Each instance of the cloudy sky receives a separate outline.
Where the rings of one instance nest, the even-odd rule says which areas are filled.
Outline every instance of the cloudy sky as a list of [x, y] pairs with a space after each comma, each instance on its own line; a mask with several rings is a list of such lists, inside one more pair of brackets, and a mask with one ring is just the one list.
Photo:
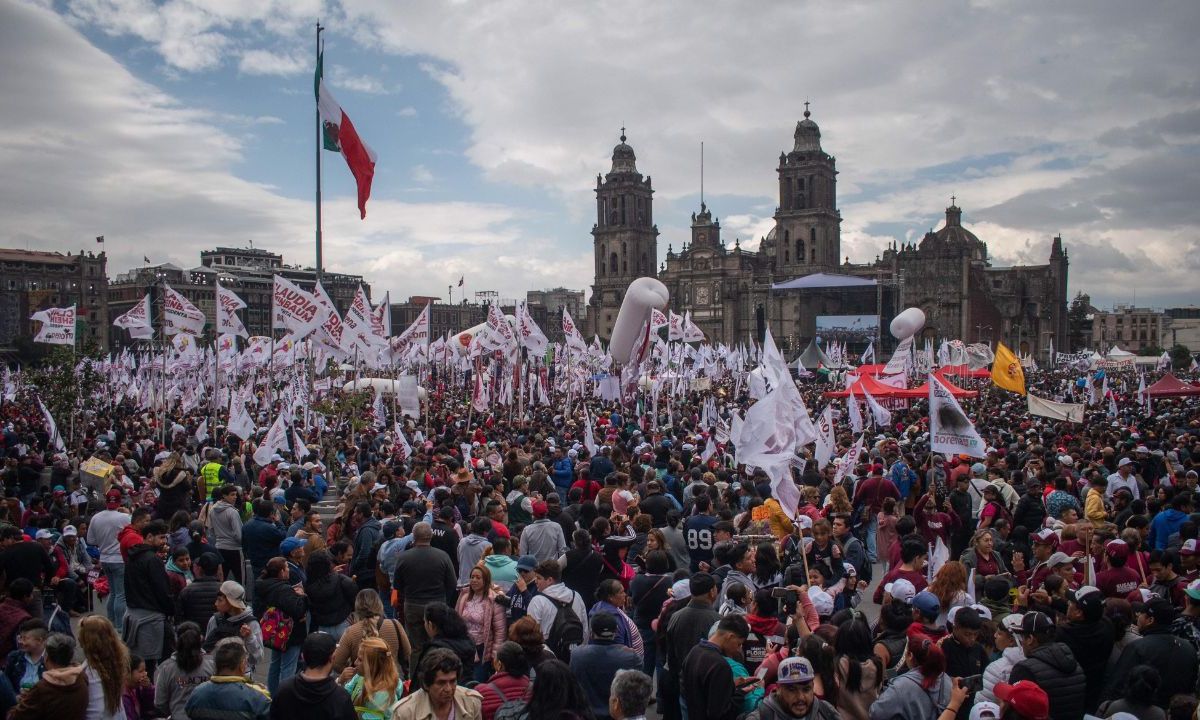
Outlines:
[[951, 194], [956, 194], [967, 225], [988, 244], [994, 264], [1044, 263], [1054, 234], [1061, 233], [1071, 260], [1071, 294], [1082, 289], [1100, 306], [1132, 302], [1160, 307], [1196, 303], [1200, 289], [1200, 51], [1194, 39], [1200, 4], [1105, 2], [669, 2], [302, 0], [8, 0], [0, 3], [0, 213], [0, 246], [61, 250], [95, 249], [95, 235], [106, 235], [112, 276], [150, 259], [194, 267], [204, 247], [248, 244], [281, 252], [288, 263], [313, 263], [314, 185], [313, 22], [326, 24], [326, 74], [335, 94], [380, 158], [366, 221], [357, 218], [351, 177], [338, 155], [324, 154], [326, 264], [329, 269], [364, 274], [378, 296], [441, 295], [462, 275], [469, 291], [489, 289], [513, 298], [529, 288], [590, 285], [594, 185], [624, 124], [642, 172], [654, 176], [661, 254], [685, 240], [690, 214], [699, 204], [699, 144], [706, 146], [705, 200], [722, 221], [725, 238], [754, 246], [772, 225], [776, 163], [809, 99], [827, 151], [838, 157], [843, 256], [868, 262], [889, 242], [915, 238], [941, 223]]

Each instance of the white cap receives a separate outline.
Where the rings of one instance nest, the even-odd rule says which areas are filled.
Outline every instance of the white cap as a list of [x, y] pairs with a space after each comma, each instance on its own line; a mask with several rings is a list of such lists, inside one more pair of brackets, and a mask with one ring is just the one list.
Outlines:
[[832, 615], [834, 610], [834, 600], [832, 596], [820, 588], [815, 586], [810, 586], [808, 593], [811, 601], [818, 614], [822, 616]]
[[798, 515], [796, 522], [799, 527], [806, 530], [811, 530], [813, 526], [813, 522], [812, 518], [806, 515]]
[[35, 539], [38, 540], [54, 540], [54, 534], [50, 530], [46, 529], [41, 529], [36, 532]]
[[1063, 552], [1059, 551], [1052, 554], [1046, 562], [1046, 565], [1051, 568], [1055, 568], [1060, 566], [1073, 564], [1074, 561], [1072, 557]]
[[270, 462], [282, 462], [283, 459], [282, 456], [277, 453], [272, 455]]
[[969, 718], [971, 720], [998, 720], [1000, 717], [1000, 709], [997, 704], [987, 701], [978, 701], [972, 708]]
[[388, 485], [381, 483], [376, 483], [372, 488], [371, 492], [373, 493], [379, 491], [383, 490], [384, 491], [388, 490]]
[[68, 525], [63, 528], [62, 533], [63, 537], [70, 536], [78, 536], [78, 532], [76, 527], [72, 525]]
[[1119, 462], [1117, 466], [1118, 468], [1133, 464], [1134, 461], [1127, 457], [1122, 457]]
[[907, 579], [900, 578], [890, 583], [886, 584], [884, 589], [892, 598], [900, 600], [907, 604], [911, 603], [916, 594], [915, 586]]

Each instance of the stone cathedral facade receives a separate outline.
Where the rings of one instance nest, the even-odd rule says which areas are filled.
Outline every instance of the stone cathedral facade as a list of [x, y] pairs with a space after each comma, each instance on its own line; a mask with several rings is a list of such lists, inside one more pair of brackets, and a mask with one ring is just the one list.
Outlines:
[[658, 229], [654, 223], [652, 181], [637, 170], [635, 153], [624, 134], [613, 152], [611, 170], [596, 183], [597, 218], [593, 228], [595, 277], [587, 313], [587, 329], [605, 339], [609, 336], [627, 285], [638, 276], [658, 277], [670, 289], [672, 310], [681, 314], [687, 309], [710, 341], [731, 344], [759, 338], [768, 327], [779, 344], [795, 354], [815, 336], [817, 315], [880, 315], [884, 350], [890, 347], [886, 324], [901, 308], [921, 307], [927, 316], [926, 338], [990, 342], [1001, 341], [1025, 353], [1043, 354], [1051, 344], [1062, 350], [1068, 346], [1067, 307], [1068, 258], [1059, 237], [1053, 238], [1047, 264], [996, 268], [989, 263], [987, 245], [962, 225], [962, 211], [952, 199], [943, 226], [915, 243], [892, 243], [873, 263], [853, 264], [841, 256], [836, 159], [822, 148], [820, 129], [807, 109], [794, 131], [792, 147], [778, 155], [778, 199], [773, 228], [755, 250], [744, 250], [736, 239], [730, 248], [722, 237], [719, 219], [704, 203], [691, 217], [690, 233], [677, 251], [669, 241], [664, 263], [657, 264]]

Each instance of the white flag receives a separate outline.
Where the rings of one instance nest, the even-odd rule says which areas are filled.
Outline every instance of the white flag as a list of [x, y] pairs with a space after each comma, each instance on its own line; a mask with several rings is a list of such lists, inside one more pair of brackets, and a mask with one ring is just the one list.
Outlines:
[[705, 338], [703, 331], [692, 322], [690, 310], [685, 313], [683, 328], [683, 333], [682, 340], [685, 342], [703, 342]]
[[1030, 392], [1027, 396], [1027, 408], [1030, 415], [1045, 417], [1079, 423], [1083, 423], [1087, 407], [1082, 403], [1077, 404], [1057, 402], [1037, 397]]
[[864, 441], [865, 435], [860, 435], [852, 446], [842, 458], [842, 460], [835, 473], [833, 484], [839, 485], [846, 475], [853, 471], [861, 455], [864, 445]]
[[860, 364], [869, 364], [875, 362], [875, 351], [873, 345], [873, 339], [872, 339], [860, 357]]
[[394, 423], [394, 433], [396, 437], [396, 447], [397, 453], [401, 460], [409, 459], [412, 455], [412, 448], [404, 433], [400, 422]]
[[432, 356], [434, 348], [430, 347], [430, 304], [427, 304], [410, 326], [398, 337], [392, 342], [393, 352], [403, 352], [407, 347], [422, 346], [429, 349]]
[[534, 321], [528, 309], [526, 302], [522, 301], [517, 304], [516, 312], [517, 326], [521, 343], [528, 349], [531, 354], [540, 356], [545, 354], [548, 343], [548, 339]]
[[488, 386], [488, 381], [490, 378], [485, 379], [483, 372], [475, 371], [475, 387], [472, 399], [472, 406], [475, 412], [482, 413], [487, 413], [490, 403], [490, 394]]
[[320, 282], [317, 282], [314, 287], [313, 297], [321, 308], [321, 312], [326, 315], [325, 321], [320, 325], [317, 336], [323, 347], [340, 359], [345, 355], [343, 348], [344, 326], [332, 299], [325, 290]]
[[244, 338], [248, 337], [248, 333], [244, 325], [237, 315], [237, 310], [246, 308], [246, 303], [232, 291], [224, 287], [217, 281], [216, 286], [216, 296], [217, 300], [216, 315], [217, 332], [239, 336]]
[[913, 339], [911, 336], [901, 341], [886, 365], [884, 371], [887, 374], [906, 373], [911, 365], [911, 355], [913, 344]]
[[291, 340], [303, 340], [325, 322], [326, 315], [321, 306], [312, 295], [290, 281], [279, 276], [274, 276], [273, 289], [273, 328], [287, 330]]
[[195, 336], [201, 335], [206, 323], [206, 316], [184, 296], [171, 288], [164, 283], [163, 301], [164, 305], [164, 331], [166, 335], [171, 336], [181, 333], [185, 333]]
[[40, 329], [33, 339], [34, 341], [49, 344], [74, 345], [76, 337], [76, 306], [72, 305], [68, 308], [50, 308], [34, 313], [29, 319], [42, 322]]
[[281, 450], [286, 450], [288, 445], [288, 429], [284, 414], [280, 413], [275, 419], [263, 441], [253, 455], [254, 462], [261, 466], [265, 466], [269, 464], [272, 456]]
[[197, 443], [202, 443], [209, 438], [208, 429], [208, 419], [206, 416], [197, 428], [194, 435]]
[[254, 433], [256, 429], [252, 419], [245, 406], [240, 400], [235, 400], [231, 406], [229, 424], [228, 422], [227, 431], [243, 440], [249, 439]]
[[669, 321], [666, 315], [660, 310], [656, 308], [651, 308], [651, 317], [650, 321], [651, 325], [651, 332], [655, 334], [664, 327], [669, 327]]
[[852, 388], [847, 396], [847, 411], [851, 429], [855, 433], [862, 433], [864, 426], [863, 419], [861, 411]]
[[311, 454], [308, 449], [302, 437], [297, 430], [293, 426], [292, 433], [293, 452], [296, 462], [302, 461]]
[[128, 311], [120, 316], [113, 322], [114, 326], [125, 329], [129, 332], [130, 337], [134, 339], [149, 339], [153, 334], [150, 306], [150, 295], [146, 294], [141, 301], [136, 304]]
[[43, 417], [49, 439], [49, 444], [59, 451], [66, 452], [66, 446], [64, 441], [50, 412], [39, 397], [37, 401]]
[[565, 305], [562, 308], [562, 328], [565, 340], [568, 348], [583, 352], [587, 352], [587, 346]]
[[518, 347], [516, 336], [512, 327], [502, 312], [498, 304], [492, 303], [488, 309], [487, 323], [494, 340], [499, 341], [500, 347], [510, 359], [515, 357]]
[[684, 335], [684, 318], [668, 310], [669, 316], [668, 323], [668, 341], [679, 341], [683, 339]]
[[818, 469], [822, 470], [830, 463], [836, 444], [832, 406], [828, 405], [817, 420], [816, 458], [818, 463]]
[[890, 411], [882, 407], [864, 387], [863, 391], [867, 405], [874, 419], [875, 424], [882, 428], [886, 428], [890, 425], [891, 415]]
[[584, 444], [588, 451], [589, 457], [593, 457], [597, 454], [598, 448], [594, 435], [593, 422], [589, 412], [585, 403], [585, 423]]
[[968, 456], [981, 459], [986, 457], [985, 449], [986, 445], [951, 393], [933, 373], [928, 374], [929, 393], [930, 446], [932, 451], [952, 455], [964, 454]]

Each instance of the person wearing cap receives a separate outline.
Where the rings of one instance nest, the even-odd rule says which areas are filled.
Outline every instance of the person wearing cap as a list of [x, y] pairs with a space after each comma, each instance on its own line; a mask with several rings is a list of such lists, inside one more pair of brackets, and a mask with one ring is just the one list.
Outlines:
[[1123, 539], [1113, 539], [1104, 544], [1104, 552], [1109, 564], [1109, 568], [1098, 572], [1096, 576], [1096, 585], [1106, 597], [1124, 597], [1139, 587], [1142, 577], [1138, 571], [1127, 565], [1130, 557], [1130, 547]]
[[531, 555], [521, 555], [516, 562], [516, 578], [506, 593], [507, 599], [501, 603], [507, 605], [506, 615], [509, 626], [526, 615], [529, 604], [539, 591], [534, 578], [534, 572], [538, 564], [537, 559]]
[[[1007, 720], [1051, 720], [1051, 702], [1047, 691], [1031, 681], [1025, 680], [1012, 683], [999, 683], [995, 689], [995, 696], [1000, 701], [1001, 717]], [[1067, 717], [1056, 715], [1052, 717]]]
[[1010, 674], [1010, 682], [1014, 684], [1024, 680], [1031, 681], [1045, 690], [1051, 698], [1050, 716], [1054, 718], [1081, 718], [1085, 712], [1087, 683], [1083, 671], [1069, 648], [1056, 640], [1056, 630], [1054, 622], [1044, 612], [1027, 612], [1022, 620], [1021, 636], [1025, 659], [1015, 665]]
[[525, 526], [521, 532], [518, 544], [519, 555], [532, 555], [540, 561], [560, 558], [568, 549], [562, 526], [548, 518], [549, 507], [545, 501], [539, 498], [532, 501], [531, 506], [533, 522]]
[[93, 516], [87, 530], [86, 543], [100, 549], [99, 560], [110, 589], [110, 594], [105, 604], [106, 615], [116, 628], [122, 626], [126, 606], [124, 585], [125, 563], [119, 547], [118, 534], [130, 521], [130, 515], [118, 510], [122, 498], [120, 491], [114, 489], [106, 493], [106, 508]]
[[[73, 525], [66, 525], [54, 546], [61, 551], [66, 561], [68, 576], [73, 579], [77, 586], [86, 587], [87, 577], [94, 564], [93, 560], [88, 554], [85, 544], [80, 542], [77, 528]], [[85, 609], [86, 603], [82, 597], [77, 593], [76, 606], [66, 608], [70, 611], [81, 611]]]
[[615, 675], [622, 670], [639, 670], [642, 665], [641, 657], [634, 651], [619, 641], [618, 637], [621, 620], [609, 612], [593, 613], [589, 618], [590, 638], [587, 644], [573, 649], [570, 659], [570, 668], [579, 681], [593, 713], [598, 720], [608, 719], [608, 697]]
[[1196, 685], [1199, 661], [1196, 648], [1189, 642], [1174, 635], [1170, 629], [1178, 614], [1170, 600], [1152, 596], [1147, 603], [1135, 605], [1137, 628], [1142, 637], [1124, 647], [1109, 677], [1114, 680], [1106, 687], [1105, 699], [1112, 700], [1125, 695], [1125, 683], [1134, 667], [1147, 664], [1159, 669], [1163, 678], [1155, 698], [1155, 704], [1165, 708], [1175, 694], [1193, 694]]
[[1105, 490], [1105, 497], [1110, 498], [1118, 489], [1126, 488], [1133, 494], [1134, 500], [1142, 497], [1138, 479], [1134, 473], [1136, 466], [1134, 460], [1124, 456], [1118, 462], [1116, 471], [1107, 477], [1107, 486]]
[[948, 614], [948, 622], [951, 629], [950, 634], [942, 641], [942, 648], [946, 658], [946, 672], [954, 677], [968, 677], [982, 674], [988, 663], [987, 652], [979, 641], [979, 634], [983, 626], [983, 619], [977, 610], [967, 605], [951, 608]]
[[975, 705], [998, 702], [993, 691], [997, 684], [1009, 682], [1012, 669], [1017, 664], [1025, 659], [1024, 652], [1021, 646], [1021, 638], [1023, 617], [1021, 614], [1009, 613], [996, 625], [995, 646], [1001, 655], [990, 663], [984, 669], [981, 688], [975, 698]]
[[919, 632], [924, 636], [940, 642], [948, 633], [945, 627], [936, 624], [941, 611], [941, 602], [935, 594], [927, 590], [921, 590], [914, 596], [911, 604], [913, 624], [911, 628]]
[[1093, 713], [1098, 705], [1108, 663], [1114, 643], [1115, 632], [1112, 623], [1104, 614], [1104, 595], [1097, 587], [1086, 585], [1068, 593], [1068, 606], [1065, 623], [1059, 623], [1057, 639], [1067, 646], [1079, 663], [1087, 681], [1087, 703], [1084, 709]]
[[826, 701], [816, 697], [814, 688], [815, 674], [811, 663], [806, 657], [788, 657], [781, 662], [778, 669], [778, 675], [774, 689], [745, 720], [835, 720], [841, 716], [835, 707]]

